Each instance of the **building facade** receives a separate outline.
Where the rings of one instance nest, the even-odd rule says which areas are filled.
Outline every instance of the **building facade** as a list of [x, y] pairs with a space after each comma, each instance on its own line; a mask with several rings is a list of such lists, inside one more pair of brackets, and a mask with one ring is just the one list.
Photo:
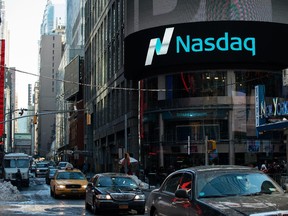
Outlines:
[[84, 88], [84, 103], [86, 108], [89, 108], [91, 119], [91, 124], [86, 124], [85, 133], [85, 144], [88, 152], [94, 152], [88, 160], [91, 165], [91, 169], [99, 171], [118, 171], [118, 161], [123, 157], [125, 152], [130, 152], [134, 157], [139, 158], [138, 119], [138, 82], [126, 80], [123, 71], [124, 58], [125, 18], [125, 6], [124, 1], [85, 1], [85, 66], [84, 83], [90, 84]]
[[[171, 166], [178, 168], [208, 163], [233, 164], [261, 163], [265, 160], [286, 160], [286, 133], [284, 128], [257, 134], [255, 121], [255, 87], [260, 84], [265, 85], [267, 101], [272, 101], [276, 97], [283, 101], [287, 95], [287, 88], [283, 81], [283, 70], [287, 65], [281, 53], [281, 46], [265, 46], [267, 27], [276, 30], [274, 43], [283, 32], [285, 36], [288, 22], [285, 12], [288, 8], [287, 1], [243, 1], [239, 2], [229, 1], [132, 1], [113, 0], [109, 1], [85, 1], [85, 68], [84, 83], [89, 83], [84, 92], [85, 107], [91, 108], [91, 125], [86, 125], [85, 140], [87, 150], [94, 152], [90, 163], [96, 171], [118, 170], [118, 159], [127, 151], [139, 160], [141, 165], [149, 171], [161, 167], [167, 168]], [[209, 144], [213, 141], [216, 145], [211, 148]], [[172, 45], [175, 40], [179, 44]], [[240, 28], [244, 33], [239, 32]], [[175, 53], [170, 52], [174, 49]]]
[[[39, 156], [45, 157], [49, 155], [52, 144], [55, 139], [55, 130], [57, 109], [57, 102], [56, 98], [57, 92], [57, 84], [56, 80], [61, 60], [64, 52], [65, 34], [65, 26], [66, 18], [65, 3], [56, 4], [55, 2], [49, 0], [46, 5], [40, 30], [41, 34], [39, 52], [39, 75], [40, 75], [37, 87], [37, 95], [35, 94], [37, 102], [35, 105], [35, 115], [37, 115], [37, 123], [34, 130], [38, 134], [34, 136], [36, 140], [35, 145]], [[48, 112], [52, 113], [49, 115], [46, 113]]]
[[[38, 149], [38, 154], [44, 157], [49, 153], [51, 145], [53, 141], [53, 135], [52, 131], [55, 124], [56, 102], [55, 100], [56, 96], [56, 80], [55, 82], [56, 75], [60, 62], [63, 51], [62, 45], [62, 35], [42, 35], [40, 45], [40, 71], [39, 86], [38, 109], [39, 113], [35, 113], [36, 115], [38, 114], [38, 131], [37, 129], [38, 137], [37, 145]], [[52, 112], [51, 115], [40, 115], [46, 112]]]
[[[264, 28], [268, 26], [274, 28], [279, 35], [286, 32], [287, 19], [283, 12], [288, 5], [283, 1], [272, 2], [268, 1], [252, 3], [247, 1], [238, 2], [228, 1], [223, 2], [207, 1], [190, 2], [186, 1], [174, 3], [167, 1], [166, 8], [148, 1], [137, 4], [131, 3], [127, 11], [127, 28], [128, 36], [125, 40], [125, 66], [124, 71], [126, 79], [141, 80], [140, 111], [142, 120], [140, 127], [142, 161], [145, 167], [152, 169], [154, 165], [167, 168], [171, 165], [178, 168], [209, 163], [234, 164], [263, 163], [264, 160], [286, 160], [286, 138], [283, 128], [279, 131], [268, 131], [260, 135], [256, 132], [255, 117], [255, 86], [261, 84], [265, 85], [267, 101], [273, 98], [285, 99], [287, 90], [282, 84], [282, 74], [287, 65], [277, 44], [272, 48], [267, 46]], [[170, 44], [166, 51], [157, 49], [156, 43], [165, 43], [168, 39]], [[129, 63], [129, 58], [133, 55], [135, 44], [139, 44], [137, 51], [137, 59]], [[208, 144], [211, 139], [217, 144], [211, 149]], [[244, 33], [239, 36], [239, 29]]]
[[[60, 112], [56, 115], [55, 136], [55, 148], [57, 151], [57, 160], [61, 160], [68, 161], [77, 167], [81, 167], [84, 162], [84, 158], [82, 154], [84, 147], [84, 128], [83, 124], [85, 117], [83, 105], [83, 85], [82, 80], [83, 72], [83, 60], [84, 52], [83, 48], [84, 44], [84, 16], [83, 12], [84, 8], [83, 4], [84, 0], [72, 0], [66, 2], [67, 6], [66, 9], [67, 19], [65, 33], [65, 42], [64, 51], [57, 75], [57, 91], [56, 104], [57, 108]], [[63, 82], [59, 81], [61, 80], [66, 80]]]

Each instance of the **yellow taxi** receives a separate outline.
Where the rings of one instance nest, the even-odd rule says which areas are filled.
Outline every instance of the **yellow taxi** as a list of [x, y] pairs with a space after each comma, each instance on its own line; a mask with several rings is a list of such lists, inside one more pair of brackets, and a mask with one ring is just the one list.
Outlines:
[[62, 170], [57, 170], [53, 178], [51, 179], [50, 184], [50, 195], [55, 198], [59, 198], [61, 196], [84, 197], [83, 198], [85, 197], [86, 187], [88, 183], [88, 182], [84, 174], [78, 169], [76, 169], [72, 167], [67, 167], [66, 169]]

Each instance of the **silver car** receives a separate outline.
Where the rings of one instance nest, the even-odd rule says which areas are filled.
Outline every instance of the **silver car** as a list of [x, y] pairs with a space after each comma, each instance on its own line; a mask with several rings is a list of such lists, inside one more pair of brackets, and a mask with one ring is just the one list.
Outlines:
[[147, 205], [148, 215], [154, 216], [158, 215], [165, 216], [182, 216], [187, 215], [191, 216], [195, 215], [200, 216], [221, 215], [226, 216], [248, 215], [253, 216], [284, 215], [288, 215], [288, 196], [278, 184], [270, 177], [258, 169], [244, 166], [220, 165], [203, 166], [187, 168], [176, 171], [172, 173], [165, 179], [160, 188], [152, 191], [149, 196], [146, 203]]

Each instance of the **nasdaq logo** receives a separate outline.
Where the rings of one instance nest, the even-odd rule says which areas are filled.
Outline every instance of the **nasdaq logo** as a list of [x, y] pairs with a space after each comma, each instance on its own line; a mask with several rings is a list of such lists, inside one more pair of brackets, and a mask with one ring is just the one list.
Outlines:
[[148, 50], [146, 57], [145, 66], [153, 64], [152, 63], [153, 58], [155, 51], [157, 55], [163, 55], [167, 54], [170, 42], [173, 34], [174, 28], [175, 27], [170, 27], [172, 28], [166, 28], [163, 38], [162, 43], [160, 39], [161, 38], [155, 38], [150, 40], [150, 42]]
[[168, 50], [171, 40], [175, 45], [176, 50], [171, 50], [177, 54], [183, 54], [188, 53], [195, 54], [203, 52], [212, 52], [216, 51], [225, 52], [248, 52], [252, 56], [256, 56], [256, 38], [254, 37], [241, 38], [234, 35], [231, 36], [228, 32], [224, 32], [224, 35], [217, 38], [213, 37], [199, 38], [201, 37], [193, 37], [190, 35], [176, 35], [174, 39], [172, 39], [174, 28], [175, 27], [165, 28], [165, 32], [162, 40], [162, 42], [160, 38], [155, 38], [151, 39], [146, 57], [145, 66], [148, 66], [152, 64], [154, 53], [157, 55], [163, 55], [167, 54]]
[[215, 38], [214, 37], [200, 38], [191, 37], [190, 35], [186, 35], [185, 37], [177, 36], [176, 39], [176, 53], [184, 52], [185, 53], [190, 53], [209, 52], [218, 50], [223, 52], [228, 51], [246, 51], [251, 53], [251, 57], [256, 55], [256, 39], [253, 37], [242, 38], [234, 36], [230, 36], [228, 32], [225, 32], [223, 37]]

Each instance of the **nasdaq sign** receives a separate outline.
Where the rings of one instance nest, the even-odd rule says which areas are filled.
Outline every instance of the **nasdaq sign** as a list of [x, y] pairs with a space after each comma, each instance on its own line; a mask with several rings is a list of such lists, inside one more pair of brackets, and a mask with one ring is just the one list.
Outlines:
[[[152, 76], [163, 74], [175, 73], [185, 71], [193, 71], [209, 69], [263, 69], [267, 70], [276, 69], [276, 70], [283, 69], [288, 67], [288, 62], [280, 50], [288, 50], [288, 25], [276, 23], [249, 21], [214, 21], [212, 22], [199, 22], [178, 24], [153, 28], [144, 30], [131, 34], [125, 38], [124, 59], [124, 74], [127, 79], [138, 80]], [[275, 34], [267, 34], [267, 28], [271, 32], [275, 32]]]

